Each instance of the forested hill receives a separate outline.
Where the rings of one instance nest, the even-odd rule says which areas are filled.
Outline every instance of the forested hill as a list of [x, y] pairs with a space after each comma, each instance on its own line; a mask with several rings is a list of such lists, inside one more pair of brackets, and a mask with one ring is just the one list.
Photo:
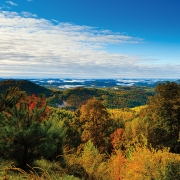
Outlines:
[[21, 90], [26, 92], [29, 95], [35, 94], [38, 95], [43, 94], [47, 97], [49, 97], [53, 95], [53, 92], [51, 90], [44, 87], [38, 85], [29, 81], [25, 80], [2, 80], [4, 81], [0, 81], [0, 93], [2, 93], [8, 89], [8, 88], [13, 87], [17, 87]]
[[19, 88], [20, 90], [24, 91], [29, 95], [35, 94], [36, 95], [44, 94], [48, 99], [49, 97], [49, 102], [51, 106], [59, 107], [67, 109], [75, 110], [80, 107], [87, 102], [88, 98], [89, 99], [95, 98], [99, 100], [108, 108], [114, 109], [117, 108], [130, 108], [146, 104], [148, 97], [153, 95], [154, 93], [154, 89], [149, 87], [137, 87], [133, 86], [129, 87], [124, 87], [120, 86], [107, 88], [94, 88], [76, 87], [71, 89], [59, 90], [53, 91], [55, 90], [48, 89], [42, 86], [40, 86], [32, 82], [25, 80], [2, 80], [4, 81], [0, 81], [0, 93], [2, 93], [10, 87], [14, 86]]
[[68, 90], [63, 90], [62, 93], [54, 97], [51, 102], [61, 107], [65, 106], [65, 108], [70, 109], [76, 109], [80, 107], [89, 99], [95, 98], [99, 100], [108, 108], [114, 109], [115, 108], [129, 108], [138, 106], [146, 104], [148, 100], [148, 97], [154, 95], [154, 90], [153, 88], [137, 87], [123, 87], [105, 88], [96, 89], [98, 88], [92, 88], [76, 87], [78, 88], [66, 89]]

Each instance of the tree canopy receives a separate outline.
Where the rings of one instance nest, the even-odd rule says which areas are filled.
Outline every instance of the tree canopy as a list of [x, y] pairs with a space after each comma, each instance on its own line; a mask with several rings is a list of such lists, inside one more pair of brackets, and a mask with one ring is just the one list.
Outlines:
[[[1, 108], [0, 117], [0, 155], [6, 159], [10, 159], [15, 160], [19, 167], [26, 168], [26, 165], [31, 162], [36, 158], [44, 157], [49, 158], [53, 155], [53, 153], [56, 149], [56, 145], [58, 141], [61, 141], [60, 133], [61, 129], [57, 131], [54, 130], [53, 125], [51, 121], [49, 121], [49, 108], [47, 107], [46, 100], [41, 96], [38, 97], [34, 95], [30, 96], [25, 95], [21, 97], [21, 93], [16, 89], [10, 89], [1, 96], [0, 103], [2, 104]], [[15, 93], [14, 96], [10, 93], [12, 92]]]
[[155, 89], [156, 93], [157, 94], [150, 98], [149, 105], [147, 106], [149, 114], [151, 114], [152, 128], [151, 127], [152, 132], [151, 135], [153, 135], [152, 142], [153, 140], [152, 144], [163, 146], [170, 147], [172, 151], [179, 151], [180, 153], [179, 139], [180, 141], [180, 85], [174, 82], [168, 82], [166, 83], [160, 83]]
[[107, 148], [106, 147], [108, 143], [106, 142], [109, 140], [110, 130], [111, 132], [110, 123], [110, 116], [106, 108], [99, 100], [95, 99], [89, 99], [86, 104], [81, 107], [80, 112], [79, 120], [82, 125], [82, 129], [83, 129], [81, 137], [82, 142], [86, 143], [89, 139], [90, 140], [95, 144], [93, 145], [97, 146], [100, 151], [102, 151]]

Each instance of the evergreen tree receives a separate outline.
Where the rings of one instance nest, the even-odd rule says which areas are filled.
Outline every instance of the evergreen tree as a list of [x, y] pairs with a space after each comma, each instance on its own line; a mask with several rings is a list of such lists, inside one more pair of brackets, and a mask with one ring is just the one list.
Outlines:
[[2, 94], [0, 94], [0, 113], [6, 110], [8, 109], [6, 108], [11, 108], [22, 98], [25, 93], [19, 90], [20, 89], [16, 87], [12, 87], [10, 88]]
[[46, 105], [46, 100], [42, 97], [38, 97], [34, 96], [25, 96], [19, 100], [20, 101], [10, 108], [6, 107], [1, 114], [2, 114], [0, 121], [0, 152], [3, 158], [8, 159], [14, 160], [17, 162], [18, 166], [24, 169], [26, 168], [26, 165], [32, 162], [36, 159], [42, 157], [46, 158], [50, 158], [56, 150], [57, 146], [57, 142], [61, 142], [60, 129], [53, 128], [52, 122], [48, 120], [49, 118], [49, 109]]

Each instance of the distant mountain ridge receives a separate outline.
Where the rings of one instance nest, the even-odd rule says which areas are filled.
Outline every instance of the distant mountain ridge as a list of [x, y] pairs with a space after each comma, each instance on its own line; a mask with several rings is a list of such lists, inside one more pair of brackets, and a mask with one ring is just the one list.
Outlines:
[[[75, 110], [85, 104], [88, 99], [95, 98], [103, 102], [106, 107], [111, 109], [120, 108], [129, 108], [138, 106], [145, 105], [148, 100], [150, 96], [154, 95], [154, 87], [160, 82], [166, 82], [167, 79], [162, 80], [158, 79], [159, 80], [149, 79], [36, 79], [20, 80], [10, 79], [8, 80], [0, 79], [0, 93], [2, 93], [10, 87], [14, 86], [19, 88], [20, 90], [24, 91], [29, 95], [34, 94], [38, 95], [43, 93], [48, 99], [49, 105], [57, 107], [70, 109]], [[179, 80], [172, 80], [174, 81], [179, 83]]]
[[[47, 78], [41, 79], [36, 78], [34, 79], [25, 79], [27, 80], [41, 86], [43, 86], [47, 88], [62, 89], [67, 89], [77, 87], [92, 87], [96, 88], [115, 87], [125, 86], [129, 87], [134, 86], [153, 87], [153, 88], [157, 86], [157, 84], [161, 82], [172, 81], [180, 83], [180, 80], [176, 79], [164, 79], [142, 78], [128, 78], [110, 79], [82, 79], [64, 78], [65, 79], [59, 78], [54, 79], [52, 78]], [[0, 82], [1, 81], [5, 79], [0, 78]]]
[[26, 92], [29, 95], [35, 94], [38, 95], [43, 94], [47, 96], [48, 97], [52, 95], [53, 94], [51, 90], [44, 87], [36, 84], [30, 81], [26, 80], [3, 80], [1, 81], [0, 82], [0, 93], [2, 93], [8, 89], [8, 88], [13, 87], [17, 87], [21, 90]]
[[67, 89], [77, 87], [91, 87], [98, 88], [113, 87], [128, 86], [126, 87], [134, 86], [153, 87], [153, 88], [156, 87], [159, 82], [164, 82], [169, 81], [180, 82], [178, 79], [161, 79], [145, 78], [147, 79], [139, 78], [131, 78], [133, 79], [128, 78], [110, 79], [82, 79], [64, 78], [65, 79], [59, 78], [54, 79], [52, 78], [46, 78], [42, 79], [28, 79], [28, 80], [37, 84], [48, 88], [63, 89]]

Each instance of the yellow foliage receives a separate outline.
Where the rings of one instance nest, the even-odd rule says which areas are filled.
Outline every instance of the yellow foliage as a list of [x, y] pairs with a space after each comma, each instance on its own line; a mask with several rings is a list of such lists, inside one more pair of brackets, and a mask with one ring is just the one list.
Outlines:
[[129, 109], [109, 109], [108, 111], [110, 114], [111, 115], [111, 119], [116, 120], [122, 119], [124, 121], [129, 120], [135, 117], [135, 111], [133, 111]]
[[130, 109], [134, 111], [137, 113], [138, 113], [143, 109], [147, 107], [147, 105], [141, 105], [143, 106], [138, 106]]
[[132, 153], [130, 157], [125, 159], [121, 154], [120, 152], [113, 156], [111, 156], [109, 167], [112, 171], [111, 172], [111, 179], [116, 180], [140, 180], [165, 179], [169, 180], [174, 179], [180, 179], [180, 155], [176, 154], [169, 153], [167, 148], [161, 151], [156, 151], [153, 149], [149, 149], [145, 147], [144, 148], [140, 147], [137, 146]]
[[112, 180], [118, 180], [122, 179], [122, 175], [121, 177], [122, 172], [125, 167], [125, 158], [120, 151], [116, 151], [116, 154], [112, 155], [109, 161], [110, 176]]

